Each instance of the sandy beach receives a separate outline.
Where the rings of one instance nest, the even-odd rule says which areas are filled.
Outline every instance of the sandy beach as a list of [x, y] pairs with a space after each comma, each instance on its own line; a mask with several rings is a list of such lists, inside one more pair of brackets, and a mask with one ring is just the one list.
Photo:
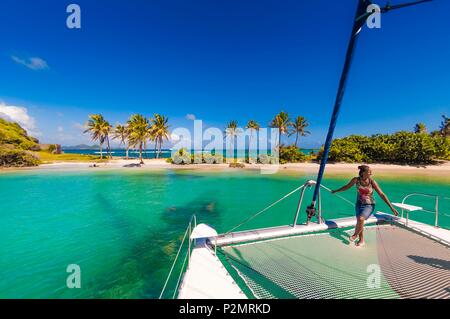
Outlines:
[[[126, 159], [113, 159], [104, 163], [97, 163], [96, 167], [92, 167], [95, 162], [57, 162], [46, 164], [42, 164], [36, 167], [0, 169], [2, 172], [19, 170], [66, 169], [93, 169], [97, 170], [116, 169], [151, 170], [166, 169], [189, 170], [212, 171], [260, 170], [263, 173], [269, 174], [274, 173], [316, 173], [319, 168], [319, 164], [315, 163], [291, 163], [279, 165], [245, 164], [245, 168], [230, 168], [228, 164], [199, 164], [177, 165], [169, 163], [164, 159], [148, 159], [144, 160], [144, 164], [139, 166], [139, 161], [136, 159], [124, 160]], [[400, 176], [404, 175], [411, 176], [432, 176], [450, 178], [450, 162], [447, 161], [436, 165], [419, 166], [384, 164], [369, 164], [376, 175], [389, 175]], [[329, 163], [326, 168], [326, 174], [352, 175], [357, 171], [357, 167], [362, 164], [338, 163]]]

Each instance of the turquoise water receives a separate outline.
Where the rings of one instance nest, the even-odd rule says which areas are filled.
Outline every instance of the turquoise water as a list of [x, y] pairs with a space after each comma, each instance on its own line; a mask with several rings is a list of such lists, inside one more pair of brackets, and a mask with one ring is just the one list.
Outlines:
[[[314, 176], [300, 173], [290, 174], [262, 175], [258, 172], [242, 171], [222, 172], [196, 172], [189, 170], [166, 170], [154, 171], [132, 170], [89, 171], [64, 171], [38, 170], [4, 173], [0, 174], [0, 268], [1, 272], [0, 298], [154, 298], [158, 297], [186, 226], [191, 215], [196, 214], [199, 221], [210, 224], [220, 232], [225, 231]], [[450, 197], [449, 178], [425, 178], [374, 176], [392, 201], [400, 201], [404, 195], [418, 190]], [[292, 196], [242, 228], [283, 225], [292, 223], [298, 197]], [[323, 192], [323, 210], [325, 218], [352, 216], [354, 211], [349, 204]], [[68, 264], [78, 264], [81, 268], [81, 289], [67, 289], [66, 284]], [[440, 224], [450, 229], [450, 201], [442, 201], [440, 207]], [[324, 184], [331, 188], [339, 187], [348, 180], [348, 176], [325, 177]], [[412, 218], [431, 223], [435, 220], [433, 214], [422, 212], [413, 213]], [[434, 205], [433, 200], [415, 201], [433, 211]], [[353, 189], [343, 194], [347, 199], [354, 200], [355, 194]], [[378, 198], [377, 210], [387, 211], [386, 205]], [[303, 207], [300, 223], [305, 219]], [[306, 196], [310, 199], [311, 191]]]

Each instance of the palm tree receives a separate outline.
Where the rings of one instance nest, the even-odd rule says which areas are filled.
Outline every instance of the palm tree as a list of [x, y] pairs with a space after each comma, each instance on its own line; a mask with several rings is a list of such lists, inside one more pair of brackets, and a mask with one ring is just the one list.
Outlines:
[[249, 120], [246, 126], [246, 128], [250, 130], [250, 134], [248, 150], [248, 162], [250, 162], [250, 147], [253, 135], [253, 131], [259, 131], [260, 127], [260, 126], [257, 122], [253, 120]]
[[296, 135], [295, 144], [296, 148], [297, 147], [298, 139], [299, 136], [305, 136], [311, 133], [309, 131], [305, 130], [309, 125], [309, 124], [303, 116], [298, 116], [295, 120], [294, 122], [289, 123], [289, 125], [291, 129], [289, 133], [289, 136]]
[[230, 137], [230, 153], [232, 157], [233, 159], [234, 157], [233, 146], [234, 138], [239, 134], [238, 127], [238, 123], [236, 120], [232, 120], [227, 124], [225, 132], [225, 135]]
[[278, 114], [275, 117], [270, 124], [271, 127], [279, 129], [278, 136], [279, 145], [278, 146], [281, 144], [281, 136], [282, 134], [286, 134], [288, 132], [289, 118], [289, 114], [283, 111]]
[[170, 132], [169, 133], [168, 117], [159, 114], [155, 114], [153, 119], [151, 119], [152, 123], [151, 130], [151, 134], [155, 141], [155, 148], [157, 147], [158, 149], [157, 158], [159, 158], [161, 151], [163, 140], [168, 140]]
[[427, 133], [427, 129], [424, 123], [417, 123], [414, 128], [414, 133], [420, 134], [421, 133]]
[[129, 127], [129, 136], [128, 134], [129, 145], [139, 146], [139, 156], [140, 164], [144, 164], [142, 156], [143, 147], [146, 145], [147, 138], [148, 140], [150, 136], [150, 128], [148, 119], [143, 116], [139, 114], [133, 114], [127, 122], [127, 126]]
[[128, 161], [129, 155], [128, 157], [129, 149], [128, 137], [129, 135], [129, 128], [127, 125], [123, 125], [117, 124], [113, 132], [113, 139], [118, 139], [121, 141], [120, 142], [119, 146], [123, 144], [125, 145], [126, 149], [126, 158]]
[[92, 141], [98, 141], [100, 146], [100, 159], [104, 158], [103, 157], [102, 147], [105, 140], [107, 143], [107, 150], [111, 158], [110, 146], [109, 141], [109, 134], [111, 131], [111, 125], [105, 120], [101, 114], [95, 114], [93, 115], [89, 115], [89, 119], [86, 125], [87, 129], [83, 133], [90, 133]]

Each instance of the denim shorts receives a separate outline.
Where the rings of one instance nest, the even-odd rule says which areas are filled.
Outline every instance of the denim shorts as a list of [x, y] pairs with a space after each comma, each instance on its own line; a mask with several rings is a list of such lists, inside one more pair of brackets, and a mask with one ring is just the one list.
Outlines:
[[375, 207], [375, 204], [368, 204], [356, 203], [355, 209], [356, 215], [357, 218], [361, 216], [364, 217], [365, 220], [367, 220], [374, 211]]

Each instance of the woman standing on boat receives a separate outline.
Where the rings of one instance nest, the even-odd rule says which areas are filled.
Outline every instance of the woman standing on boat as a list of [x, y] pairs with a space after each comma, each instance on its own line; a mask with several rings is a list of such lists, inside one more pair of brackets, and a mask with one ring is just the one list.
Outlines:
[[356, 206], [355, 204], [357, 222], [354, 234], [349, 238], [350, 242], [354, 242], [359, 236], [359, 240], [356, 246], [362, 246], [365, 244], [363, 231], [364, 229], [364, 223], [374, 211], [375, 207], [375, 203], [373, 195], [373, 188], [390, 208], [396, 217], [398, 215], [397, 211], [376, 182], [371, 178], [372, 172], [369, 166], [365, 165], [358, 166], [359, 172], [359, 177], [352, 178], [348, 184], [336, 190], [332, 191], [333, 194], [339, 192], [346, 191], [354, 185], [357, 187], [357, 193]]

